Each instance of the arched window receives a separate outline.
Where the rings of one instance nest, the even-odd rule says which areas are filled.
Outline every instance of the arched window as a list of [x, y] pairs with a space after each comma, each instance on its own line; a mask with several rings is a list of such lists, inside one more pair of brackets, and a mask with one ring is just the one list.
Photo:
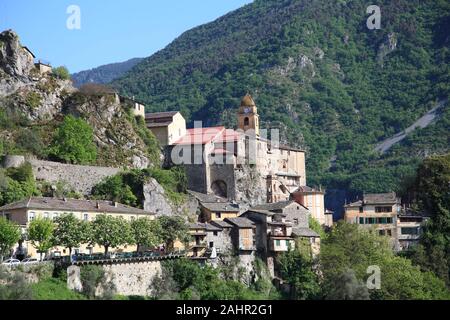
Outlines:
[[250, 118], [246, 117], [244, 119], [244, 126], [248, 126], [249, 124], [249, 119]]

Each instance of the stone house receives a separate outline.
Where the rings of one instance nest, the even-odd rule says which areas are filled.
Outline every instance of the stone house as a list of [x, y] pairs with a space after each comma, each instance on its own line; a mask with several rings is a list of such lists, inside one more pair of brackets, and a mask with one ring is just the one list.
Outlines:
[[420, 238], [423, 233], [423, 227], [429, 219], [430, 217], [424, 213], [411, 211], [411, 210], [401, 208], [403, 209], [400, 212], [397, 217], [397, 239], [396, 250], [399, 251], [411, 248], [419, 243]]
[[[154, 214], [143, 210], [131, 207], [113, 201], [66, 199], [39, 197], [30, 197], [23, 200], [0, 207], [0, 215], [11, 221], [17, 223], [21, 228], [24, 234], [30, 222], [39, 217], [42, 218], [54, 219], [59, 216], [70, 213], [80, 220], [89, 221], [93, 221], [97, 215], [102, 215], [104, 214], [116, 217], [121, 217], [129, 221], [139, 218], [144, 217], [151, 219], [155, 218]], [[37, 258], [39, 255], [36, 250], [32, 245], [30, 241], [25, 240], [17, 245], [16, 247], [27, 256]], [[96, 245], [83, 244], [78, 248], [73, 248], [75, 253], [83, 253], [88, 254], [104, 252], [104, 248]], [[67, 254], [66, 248], [59, 247], [55, 247], [50, 250], [48, 254], [56, 256]], [[115, 252], [131, 252], [136, 251], [136, 245], [116, 248]]]
[[363, 199], [346, 205], [344, 207], [345, 212], [344, 221], [351, 223], [355, 223], [364, 228], [373, 228], [381, 235], [389, 237], [393, 245], [395, 245], [397, 237], [397, 217], [401, 210], [400, 200], [393, 191], [392, 193], [368, 194], [364, 194]]
[[132, 107], [133, 114], [136, 116], [140, 116], [145, 119], [145, 104], [136, 100], [134, 97], [131, 98], [119, 95], [119, 99], [120, 103], [125, 104], [131, 105]]
[[212, 194], [204, 194], [189, 190], [188, 192], [197, 199], [200, 209], [199, 222], [209, 222], [217, 220], [222, 220], [226, 218], [233, 218], [238, 216], [240, 210], [239, 205], [229, 202], [225, 199]]
[[52, 67], [49, 63], [38, 60], [39, 61], [35, 63], [35, 67], [39, 72], [41, 74], [48, 74], [52, 72]]
[[180, 112], [174, 111], [169, 112], [149, 113], [145, 115], [145, 121], [148, 129], [152, 131], [155, 136], [158, 140], [161, 146], [171, 145], [185, 135], [186, 135], [186, 122]]

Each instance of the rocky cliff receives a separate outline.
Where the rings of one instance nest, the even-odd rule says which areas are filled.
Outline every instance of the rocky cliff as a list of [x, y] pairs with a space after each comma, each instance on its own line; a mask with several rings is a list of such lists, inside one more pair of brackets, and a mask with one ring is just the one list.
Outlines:
[[159, 161], [159, 150], [149, 150], [148, 141], [152, 137], [150, 132], [141, 133], [145, 128], [135, 120], [128, 106], [121, 104], [115, 93], [107, 92], [84, 93], [75, 88], [70, 80], [64, 80], [52, 73], [42, 73], [35, 67], [32, 54], [20, 43], [18, 35], [10, 29], [0, 33], [0, 113], [5, 123], [0, 124], [0, 142], [9, 148], [3, 152], [16, 152], [34, 155], [46, 159], [45, 149], [51, 142], [55, 129], [66, 115], [70, 114], [82, 118], [87, 121], [94, 131], [94, 140], [98, 149], [97, 165], [117, 167], [146, 168]]

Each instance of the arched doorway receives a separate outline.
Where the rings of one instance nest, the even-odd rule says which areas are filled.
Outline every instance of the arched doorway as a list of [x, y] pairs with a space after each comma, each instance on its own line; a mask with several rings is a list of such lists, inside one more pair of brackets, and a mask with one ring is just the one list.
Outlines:
[[211, 188], [213, 192], [215, 195], [220, 197], [227, 198], [227, 184], [222, 180], [217, 180], [212, 183]]

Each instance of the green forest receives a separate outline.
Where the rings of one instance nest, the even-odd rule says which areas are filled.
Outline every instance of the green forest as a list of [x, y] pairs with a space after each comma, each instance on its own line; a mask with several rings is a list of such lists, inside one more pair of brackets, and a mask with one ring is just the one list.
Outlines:
[[235, 113], [241, 97], [249, 91], [256, 101], [261, 118], [262, 127], [279, 129], [284, 140], [307, 151], [308, 185], [322, 185], [329, 189], [345, 189], [351, 193], [401, 191], [402, 180], [408, 180], [424, 157], [448, 151], [450, 120], [448, 105], [441, 110], [437, 121], [426, 128], [417, 130], [384, 154], [373, 151], [377, 143], [407, 128], [440, 101], [448, 98], [450, 69], [449, 52], [450, 4], [446, 0], [433, 1], [401, 0], [377, 2], [381, 9], [381, 30], [369, 30], [365, 24], [369, 16], [366, 12], [368, 1], [257, 0], [208, 24], [187, 31], [164, 49], [141, 62], [123, 77], [113, 82], [114, 86], [126, 95], [138, 98], [146, 103], [148, 111], [179, 110], [190, 121], [203, 119], [205, 125], [223, 124], [231, 127], [235, 126]]

